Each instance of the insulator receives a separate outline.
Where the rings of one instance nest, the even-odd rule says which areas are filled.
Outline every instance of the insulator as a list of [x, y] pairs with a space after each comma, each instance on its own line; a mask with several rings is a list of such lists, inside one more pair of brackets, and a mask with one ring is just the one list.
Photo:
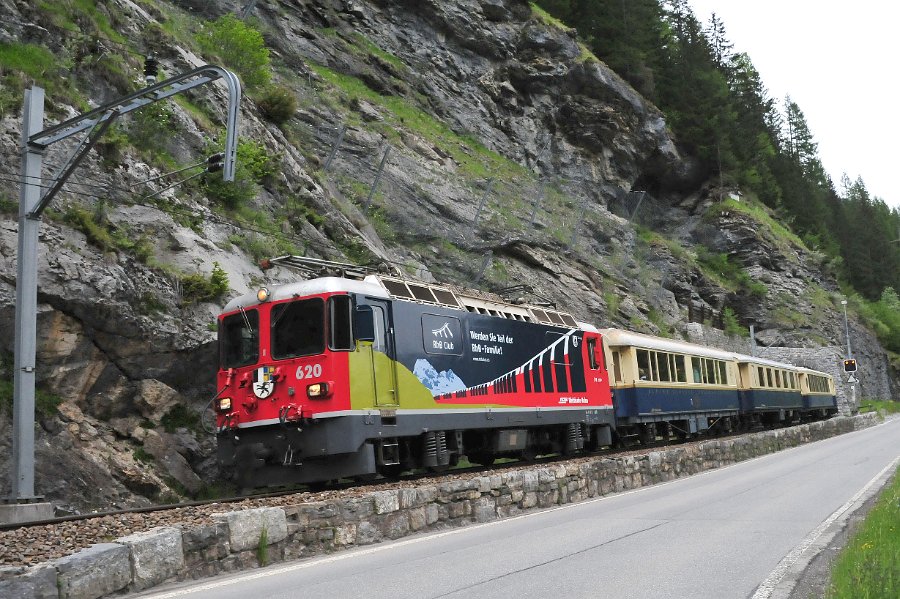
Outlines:
[[153, 83], [157, 80], [159, 63], [152, 53], [145, 58], [144, 69], [144, 75], [147, 83]]
[[207, 160], [207, 166], [206, 171], [211, 173], [220, 171], [223, 169], [224, 153], [218, 153], [210, 156]]

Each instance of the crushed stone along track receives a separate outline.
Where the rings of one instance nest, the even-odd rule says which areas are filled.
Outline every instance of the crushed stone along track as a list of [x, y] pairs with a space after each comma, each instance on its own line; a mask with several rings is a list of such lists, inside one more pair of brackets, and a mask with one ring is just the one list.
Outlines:
[[[69, 555], [98, 543], [110, 542], [117, 538], [159, 527], [183, 525], [187, 527], [213, 524], [213, 514], [263, 507], [281, 507], [358, 496], [375, 491], [409, 488], [426, 479], [428, 485], [438, 485], [506, 469], [539, 468], [558, 462], [575, 463], [605, 454], [612, 456], [640, 455], [668, 446], [661, 444], [633, 450], [605, 451], [571, 457], [554, 456], [530, 462], [517, 461], [485, 467], [475, 467], [450, 471], [444, 474], [417, 474], [394, 481], [380, 480], [365, 484], [346, 485], [321, 491], [290, 491], [156, 507], [68, 517], [37, 523], [28, 523], [0, 530], [0, 566], [31, 566]], [[677, 444], [683, 446], [710, 440], [706, 438]]]

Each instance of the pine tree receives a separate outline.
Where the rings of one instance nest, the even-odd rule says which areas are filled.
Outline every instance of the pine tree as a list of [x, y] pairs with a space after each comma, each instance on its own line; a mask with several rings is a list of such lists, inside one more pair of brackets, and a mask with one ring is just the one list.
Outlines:
[[711, 15], [709, 24], [705, 32], [711, 46], [713, 61], [717, 68], [727, 73], [731, 63], [733, 45], [727, 38], [724, 24], [718, 17], [714, 11]]

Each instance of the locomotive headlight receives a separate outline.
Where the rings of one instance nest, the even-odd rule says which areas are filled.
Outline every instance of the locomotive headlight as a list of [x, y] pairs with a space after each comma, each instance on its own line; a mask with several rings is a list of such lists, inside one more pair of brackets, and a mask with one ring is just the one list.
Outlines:
[[231, 410], [232, 406], [232, 401], [230, 397], [226, 397], [218, 399], [217, 406], [218, 411], [224, 412]]
[[321, 398], [327, 396], [329, 393], [329, 388], [328, 384], [323, 382], [324, 383], [318, 383], [312, 384], [307, 386], [307, 394], [309, 398]]
[[257, 300], [260, 302], [265, 302], [269, 297], [269, 290], [264, 287], [257, 290]]

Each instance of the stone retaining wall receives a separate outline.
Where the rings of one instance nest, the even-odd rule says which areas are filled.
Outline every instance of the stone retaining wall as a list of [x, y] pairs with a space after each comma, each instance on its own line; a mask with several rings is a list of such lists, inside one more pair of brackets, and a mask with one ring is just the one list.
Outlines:
[[214, 524], [190, 528], [166, 527], [124, 537], [36, 567], [0, 569], [0, 598], [94, 599], [122, 591], [140, 591], [167, 581], [194, 579], [391, 539], [397, 539], [416, 532], [506, 518], [530, 511], [651, 485], [872, 426], [879, 418], [872, 413], [736, 437], [668, 448], [642, 455], [587, 458], [545, 467], [528, 467], [416, 487], [371, 492], [363, 496], [283, 507], [262, 508], [218, 514]]

